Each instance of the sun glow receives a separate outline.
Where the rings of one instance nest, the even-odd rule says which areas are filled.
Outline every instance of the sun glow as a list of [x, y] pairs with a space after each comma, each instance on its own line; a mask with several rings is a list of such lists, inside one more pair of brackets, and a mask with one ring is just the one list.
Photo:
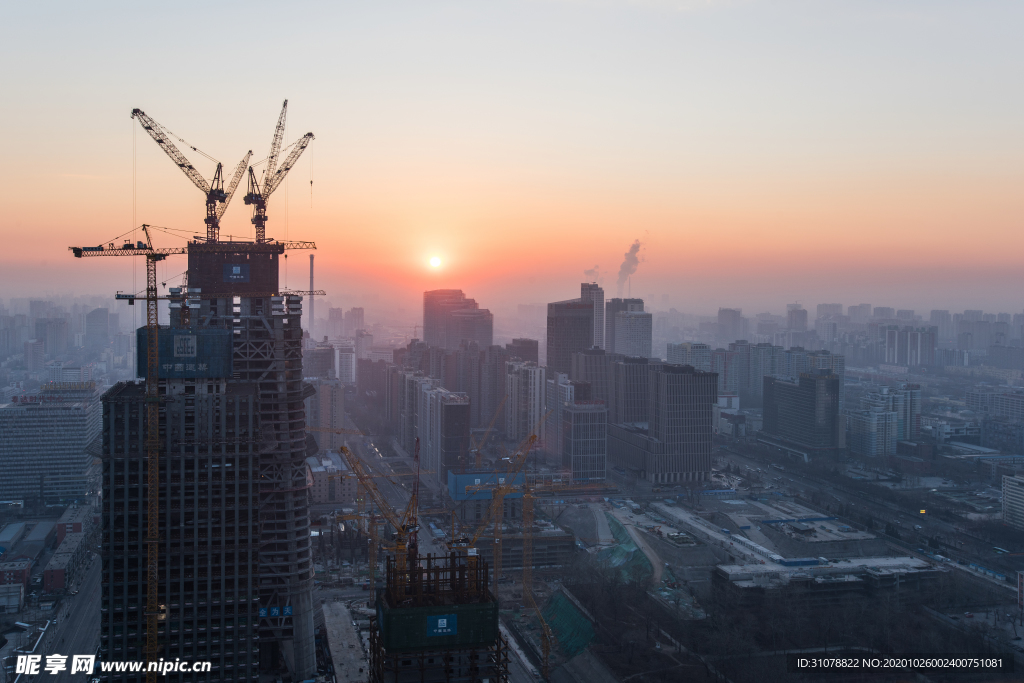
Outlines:
[[429, 259], [429, 263], [431, 267], [436, 268], [440, 267], [441, 263], [440, 257], [434, 256]]

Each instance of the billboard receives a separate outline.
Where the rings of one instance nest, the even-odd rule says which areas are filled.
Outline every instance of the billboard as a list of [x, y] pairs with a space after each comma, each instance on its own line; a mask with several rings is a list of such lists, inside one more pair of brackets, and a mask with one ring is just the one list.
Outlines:
[[[183, 379], [226, 378], [232, 376], [232, 331], [225, 329], [187, 328], [170, 328], [161, 326], [158, 336], [159, 353], [158, 362], [158, 378], [163, 379]], [[137, 375], [145, 378], [148, 362], [147, 329], [143, 327], [137, 330]]]

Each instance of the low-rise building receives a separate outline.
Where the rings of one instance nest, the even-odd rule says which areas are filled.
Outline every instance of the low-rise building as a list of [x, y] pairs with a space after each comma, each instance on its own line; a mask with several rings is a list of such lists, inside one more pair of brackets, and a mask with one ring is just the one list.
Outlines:
[[0, 585], [5, 584], [19, 583], [27, 587], [29, 582], [31, 568], [33, 563], [29, 560], [25, 559], [0, 562]]

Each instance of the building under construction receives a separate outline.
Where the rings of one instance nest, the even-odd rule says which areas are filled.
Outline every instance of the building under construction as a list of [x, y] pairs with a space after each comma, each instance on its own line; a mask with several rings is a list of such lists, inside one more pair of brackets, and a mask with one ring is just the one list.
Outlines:
[[487, 563], [473, 555], [453, 552], [446, 556], [435, 557], [431, 555], [415, 559], [406, 566], [390, 556], [386, 560], [384, 585], [376, 598], [376, 616], [371, 620], [369, 683], [466, 683], [477, 682], [508, 683], [509, 648], [499, 629], [498, 602], [489, 587]]
[[[188, 247], [188, 278], [191, 308], [184, 327], [173, 310], [171, 327], [159, 330], [160, 459], [159, 646], [162, 659], [211, 660], [210, 674], [169, 674], [169, 679], [225, 681], [257, 680], [259, 673], [290, 669], [299, 681], [316, 674], [312, 602], [313, 569], [310, 551], [301, 337], [301, 296], [278, 295], [278, 262], [285, 248], [280, 243], [190, 243]], [[146, 592], [145, 556], [146, 507], [144, 385], [120, 382], [103, 397], [104, 574], [102, 604], [102, 649], [106, 659], [143, 660]], [[140, 374], [144, 371], [148, 340], [146, 328], [140, 329]]]

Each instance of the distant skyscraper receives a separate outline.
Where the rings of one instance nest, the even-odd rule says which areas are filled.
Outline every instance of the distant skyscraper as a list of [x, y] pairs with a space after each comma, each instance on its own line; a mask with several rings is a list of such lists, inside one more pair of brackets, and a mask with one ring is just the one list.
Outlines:
[[636, 298], [630, 298], [624, 299], [618, 298], [614, 298], [606, 301], [605, 312], [605, 332], [604, 336], [605, 344], [604, 348], [610, 353], [619, 353], [615, 347], [616, 331], [615, 327], [616, 323], [616, 313], [621, 312], [644, 312], [644, 303], [642, 299]]
[[869, 320], [871, 316], [872, 308], [870, 304], [861, 304], [857, 305], [852, 305], [848, 307], [848, 313], [847, 313], [851, 323], [858, 324], [866, 324]]
[[86, 314], [85, 329], [85, 344], [87, 349], [95, 351], [106, 347], [109, 342], [109, 311], [105, 308], [98, 308]]
[[506, 435], [511, 441], [520, 442], [535, 433], [539, 438], [538, 445], [543, 445], [545, 434], [543, 418], [545, 414], [546, 396], [546, 369], [525, 361], [506, 361]]
[[764, 378], [764, 406], [763, 431], [769, 436], [785, 444], [813, 451], [839, 450], [845, 446], [845, 428], [840, 406], [842, 386], [839, 376], [827, 370], [800, 373], [799, 378], [768, 376]]
[[807, 330], [808, 316], [807, 311], [798, 304], [787, 305], [787, 329], [794, 332], [803, 332]]
[[99, 396], [94, 382], [45, 384], [30, 396], [15, 396], [11, 403], [0, 404], [0, 499], [38, 501], [41, 495], [46, 503], [56, 504], [85, 498], [96, 488], [90, 485], [89, 469], [94, 457], [89, 451], [90, 444], [99, 435], [102, 423]]
[[624, 356], [610, 353], [600, 349], [589, 349], [572, 354], [570, 377], [573, 381], [589, 383], [591, 389], [591, 395], [594, 400], [601, 400], [610, 408], [613, 398], [612, 392], [614, 383], [612, 377], [615, 362], [623, 360]]
[[722, 341], [733, 341], [744, 336], [742, 312], [741, 309], [720, 308], [718, 312], [718, 333], [717, 338]]
[[362, 307], [355, 307], [344, 313], [343, 320], [343, 334], [347, 337], [355, 337], [357, 330], [365, 329], [364, 310]]
[[454, 352], [463, 341], [474, 341], [482, 348], [486, 348], [493, 343], [493, 317], [489, 310], [480, 308], [475, 300], [466, 298], [462, 290], [433, 290], [424, 293], [424, 315], [423, 340], [432, 347]]
[[652, 341], [653, 319], [652, 314], [646, 312], [628, 311], [621, 311], [616, 313], [615, 332], [615, 352], [626, 356], [643, 357], [647, 358], [652, 356]]
[[836, 303], [832, 304], [817, 304], [817, 318], [834, 317], [838, 317], [842, 315], [842, 304]]
[[574, 481], [600, 481], [606, 479], [607, 443], [607, 408], [603, 402], [592, 400], [574, 400], [563, 407], [562, 412], [561, 443], [561, 466], [569, 470]]
[[646, 480], [655, 483], [706, 481], [710, 475], [713, 431], [713, 407], [717, 399], [717, 379], [713, 373], [704, 373], [687, 366], [652, 364], [647, 366], [647, 409], [642, 422], [631, 424], [610, 424], [608, 428], [608, 455], [615, 465], [633, 471]]
[[511, 343], [507, 343], [505, 347], [512, 358], [517, 358], [524, 361], [539, 363], [539, 344], [538, 340], [523, 338], [515, 338]]
[[551, 372], [569, 373], [571, 368], [571, 356], [575, 352], [591, 348], [593, 344], [593, 324], [594, 308], [592, 303], [577, 299], [548, 304], [547, 323], [546, 358], [547, 366]]
[[599, 348], [605, 348], [605, 308], [604, 291], [599, 285], [592, 283], [581, 283], [581, 301], [586, 302], [592, 302], [594, 307], [594, 339], [593, 346]]
[[689, 365], [698, 370], [711, 372], [711, 347], [705, 344], [690, 342], [684, 342], [676, 344], [671, 343], [667, 344], [667, 363], [681, 365]]
[[872, 318], [883, 320], [890, 320], [896, 318], [896, 312], [894, 308], [890, 307], [873, 307]]

